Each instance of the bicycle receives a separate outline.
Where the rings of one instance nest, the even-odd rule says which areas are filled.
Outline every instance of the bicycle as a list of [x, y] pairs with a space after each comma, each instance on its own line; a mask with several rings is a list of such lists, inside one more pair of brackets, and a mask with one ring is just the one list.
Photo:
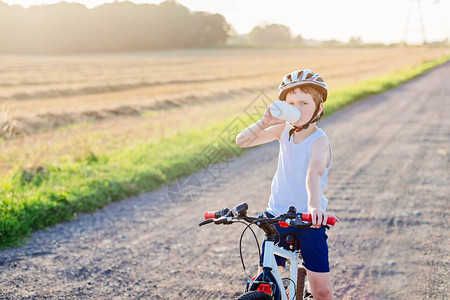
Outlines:
[[[313, 299], [311, 293], [304, 287], [308, 285], [306, 275], [306, 271], [302, 265], [302, 259], [300, 251], [299, 243], [295, 235], [287, 235], [286, 239], [290, 247], [289, 251], [275, 244], [275, 236], [280, 235], [273, 224], [278, 223], [280, 227], [311, 228], [311, 214], [297, 213], [295, 207], [289, 207], [288, 212], [272, 218], [260, 214], [257, 218], [247, 216], [248, 204], [242, 203], [232, 209], [224, 208], [216, 212], [205, 212], [204, 219], [198, 226], [202, 226], [210, 223], [227, 225], [232, 224], [237, 222], [244, 223], [246, 227], [241, 234], [239, 246], [240, 256], [243, 268], [245, 273], [245, 266], [242, 255], [242, 238], [246, 230], [250, 228], [256, 240], [258, 247], [260, 262], [263, 271], [253, 278], [248, 277], [244, 294], [239, 297], [238, 300], [296, 300], [298, 295], [302, 295], [302, 299]], [[275, 259], [275, 254], [290, 260], [290, 278], [282, 278]], [[258, 241], [254, 232], [249, 226], [256, 225], [265, 232], [264, 255], [261, 262], [261, 253]], [[334, 225], [336, 221], [335, 217], [329, 216], [325, 227], [329, 229], [329, 225]], [[284, 286], [283, 279], [289, 280], [289, 290]], [[294, 294], [289, 292], [294, 290]], [[289, 294], [293, 294], [291, 298]]]

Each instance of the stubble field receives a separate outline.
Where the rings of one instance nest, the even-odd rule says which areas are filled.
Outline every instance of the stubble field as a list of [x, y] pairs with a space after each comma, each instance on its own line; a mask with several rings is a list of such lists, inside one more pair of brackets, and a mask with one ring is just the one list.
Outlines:
[[298, 68], [310, 68], [324, 77], [331, 91], [384, 74], [435, 59], [449, 53], [445, 48], [412, 47], [408, 48], [350, 48], [328, 49], [271, 49], [193, 50], [122, 54], [48, 57], [42, 56], [0, 56], [0, 97], [2, 136], [0, 147], [0, 175], [5, 175], [16, 167], [23, 169], [34, 169], [48, 164], [55, 165], [84, 159], [93, 153], [97, 154], [132, 146], [143, 141], [155, 141], [172, 136], [186, 129], [197, 128], [239, 114], [262, 91], [275, 100], [277, 85], [284, 74]]

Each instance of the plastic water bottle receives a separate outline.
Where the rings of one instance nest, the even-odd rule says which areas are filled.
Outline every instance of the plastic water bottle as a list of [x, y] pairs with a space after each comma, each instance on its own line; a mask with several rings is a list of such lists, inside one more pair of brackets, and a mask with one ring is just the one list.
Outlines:
[[277, 118], [285, 120], [291, 123], [294, 123], [298, 121], [301, 117], [301, 112], [295, 107], [285, 102], [286, 101], [277, 100], [271, 104], [269, 108], [272, 115]]

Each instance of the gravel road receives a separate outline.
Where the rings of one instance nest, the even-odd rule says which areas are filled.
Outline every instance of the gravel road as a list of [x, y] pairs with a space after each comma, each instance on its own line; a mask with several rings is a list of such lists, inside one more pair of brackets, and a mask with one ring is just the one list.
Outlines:
[[[327, 210], [341, 219], [339, 225], [328, 231], [332, 282], [336, 299], [448, 299], [450, 292], [450, 257], [449, 230], [450, 110], [450, 62], [388, 92], [358, 102], [318, 122], [331, 139], [335, 162], [329, 173], [329, 186], [325, 194], [330, 200]], [[245, 155], [222, 164], [221, 177], [215, 178], [203, 171], [193, 175], [188, 182], [201, 184], [201, 195], [194, 202], [172, 198], [167, 188], [114, 203], [93, 214], [82, 214], [77, 219], [34, 233], [26, 246], [0, 252], [0, 299], [231, 299], [243, 291], [246, 278], [240, 264], [238, 244], [243, 225], [197, 227], [204, 211], [230, 207], [244, 201], [249, 204], [249, 215], [255, 215], [265, 208], [270, 192], [270, 184], [277, 165], [278, 141], [248, 150]], [[257, 248], [249, 233], [244, 240], [244, 256], [250, 274], [255, 273]]]

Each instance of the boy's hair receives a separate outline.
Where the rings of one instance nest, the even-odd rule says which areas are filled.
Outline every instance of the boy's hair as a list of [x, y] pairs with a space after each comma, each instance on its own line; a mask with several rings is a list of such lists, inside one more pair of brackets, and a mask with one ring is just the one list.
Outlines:
[[[314, 88], [310, 86], [299, 86], [300, 90], [304, 93], [310, 94], [312, 96], [317, 108], [321, 103], [325, 102], [323, 100], [323, 95], [321, 92]], [[318, 121], [323, 115], [323, 111], [319, 114], [321, 115], [317, 115], [315, 119], [312, 123], [314, 123]]]

